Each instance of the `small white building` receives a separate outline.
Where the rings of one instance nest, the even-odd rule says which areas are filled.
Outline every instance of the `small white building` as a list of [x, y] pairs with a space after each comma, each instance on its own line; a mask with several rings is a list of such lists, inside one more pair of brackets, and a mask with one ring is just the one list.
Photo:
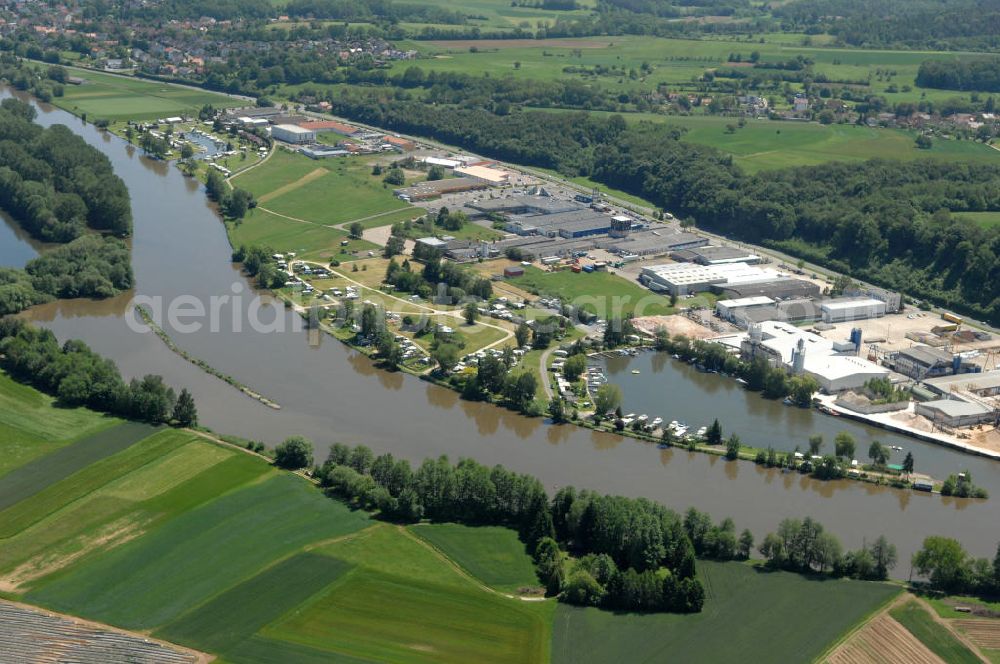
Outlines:
[[316, 141], [316, 132], [296, 125], [286, 124], [281, 124], [271, 127], [271, 133], [272, 137], [287, 143], [298, 144], [312, 143]]

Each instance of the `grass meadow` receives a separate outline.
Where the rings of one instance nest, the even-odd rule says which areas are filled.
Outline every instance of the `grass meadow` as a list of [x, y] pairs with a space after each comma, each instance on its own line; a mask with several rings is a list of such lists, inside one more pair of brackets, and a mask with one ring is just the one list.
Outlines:
[[665, 315], [673, 312], [668, 298], [655, 294], [635, 283], [608, 272], [576, 273], [569, 271], [549, 272], [533, 266], [526, 268], [524, 275], [510, 279], [514, 285], [540, 295], [557, 296], [564, 302], [573, 303], [606, 319], [610, 315], [626, 315], [634, 312], [638, 315]]
[[[121, 423], [120, 420], [81, 408], [54, 408], [54, 399], [31, 388], [18, 383], [0, 371], [0, 438], [3, 442], [4, 453], [0, 457], [0, 478], [36, 458], [54, 451], [65, 445]], [[0, 479], [0, 494], [5, 483]]]
[[354, 568], [311, 602], [262, 631], [263, 638], [290, 641], [302, 647], [331, 652], [350, 661], [437, 662], [547, 662], [553, 602], [524, 602], [489, 593], [461, 573], [445, 558], [404, 529], [380, 524], [355, 537], [315, 550], [353, 564]]
[[70, 69], [70, 75], [85, 79], [82, 85], [64, 85], [64, 97], [53, 98], [53, 104], [77, 115], [85, 115], [91, 120], [102, 118], [110, 120], [149, 120], [178, 115], [195, 115], [203, 105], [210, 104], [218, 108], [243, 105], [247, 102], [220, 94], [122, 75], [104, 73], [86, 69]]
[[890, 585], [846, 580], [813, 580], [787, 572], [770, 572], [740, 564], [698, 561], [698, 572], [706, 588], [706, 601], [702, 613], [693, 615], [649, 614], [623, 614], [559, 605], [553, 630], [553, 662], [608, 661], [665, 661], [719, 663], [740, 661], [760, 663], [810, 662], [820, 656], [841, 636], [898, 593], [899, 589]]
[[362, 239], [351, 239], [349, 246], [341, 247], [341, 241], [348, 238], [348, 228], [355, 220], [367, 228], [382, 226], [420, 216], [424, 211], [408, 205], [394, 196], [391, 188], [384, 187], [380, 177], [370, 175], [370, 165], [360, 160], [347, 158], [316, 161], [296, 153], [279, 149], [262, 165], [234, 178], [233, 185], [251, 191], [258, 200], [258, 207], [239, 223], [229, 222], [227, 226], [233, 244], [265, 244], [279, 251], [294, 251], [307, 258], [334, 257], [342, 261], [354, 258], [352, 252], [367, 252], [377, 246]]
[[526, 587], [539, 587], [539, 583], [532, 560], [514, 530], [502, 527], [472, 527], [459, 524], [432, 524], [410, 528], [411, 532], [430, 543], [471, 574], [489, 586], [505, 591], [514, 592]]

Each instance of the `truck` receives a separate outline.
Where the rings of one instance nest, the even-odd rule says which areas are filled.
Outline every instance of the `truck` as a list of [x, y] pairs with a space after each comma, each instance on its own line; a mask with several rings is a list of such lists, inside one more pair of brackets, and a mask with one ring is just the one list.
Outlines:
[[943, 312], [941, 316], [942, 319], [951, 323], [958, 325], [960, 325], [964, 322], [963, 319], [955, 314], [948, 312]]

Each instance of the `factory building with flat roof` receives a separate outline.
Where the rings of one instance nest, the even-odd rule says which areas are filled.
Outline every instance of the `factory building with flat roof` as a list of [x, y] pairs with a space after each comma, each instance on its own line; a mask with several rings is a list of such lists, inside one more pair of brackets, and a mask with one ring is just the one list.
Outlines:
[[679, 296], [708, 290], [713, 287], [725, 287], [766, 282], [782, 277], [772, 269], [749, 265], [745, 263], [735, 263], [707, 266], [690, 263], [676, 263], [649, 266], [642, 269], [639, 280], [652, 290], [666, 292]]
[[760, 257], [748, 251], [734, 247], [722, 246], [711, 246], [707, 245], [695, 248], [677, 250], [671, 253], [671, 258], [678, 261], [692, 262], [704, 265], [715, 265], [740, 262], [751, 264], [760, 262]]
[[886, 313], [886, 303], [880, 300], [869, 298], [835, 298], [820, 303], [823, 321], [832, 324], [849, 321], [883, 317]]
[[316, 140], [316, 132], [293, 124], [278, 124], [271, 127], [271, 135], [274, 139], [293, 144], [299, 144], [314, 143]]

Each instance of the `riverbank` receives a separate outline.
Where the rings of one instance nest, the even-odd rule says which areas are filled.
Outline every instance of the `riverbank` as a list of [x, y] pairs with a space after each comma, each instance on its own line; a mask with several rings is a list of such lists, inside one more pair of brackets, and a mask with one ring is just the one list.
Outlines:
[[867, 415], [853, 411], [837, 404], [835, 395], [819, 395], [814, 398], [826, 408], [842, 416], [874, 426], [970, 454], [986, 457], [995, 460], [1000, 460], [1000, 451], [978, 446], [942, 432], [938, 433], [926, 431], [906, 425], [893, 418], [899, 415], [917, 417], [914, 405], [912, 401], [905, 410], [871, 414]]

